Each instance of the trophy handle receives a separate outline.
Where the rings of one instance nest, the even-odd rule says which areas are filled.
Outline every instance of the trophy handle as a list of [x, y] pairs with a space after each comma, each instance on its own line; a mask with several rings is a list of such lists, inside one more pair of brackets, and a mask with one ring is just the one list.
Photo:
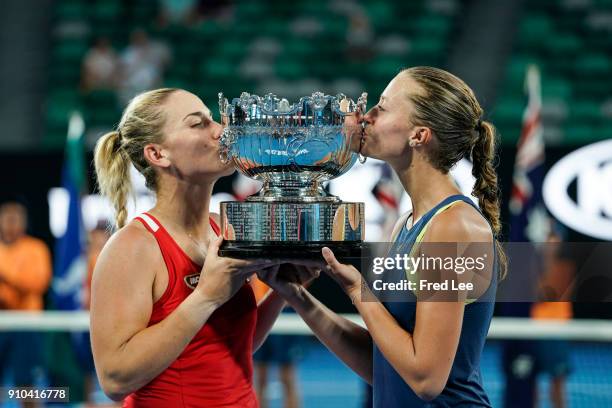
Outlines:
[[[232, 151], [233, 145], [235, 141], [235, 137], [232, 131], [229, 127], [225, 127], [221, 136], [219, 143], [219, 156], [222, 163], [225, 164], [229, 163], [234, 157], [234, 155]], [[227, 116], [224, 117], [227, 118]]]
[[220, 123], [226, 128], [229, 124], [230, 115], [228, 99], [226, 98], [222, 92], [218, 92], [218, 100], [220, 116]]
[[366, 113], [367, 105], [367, 96], [368, 96], [367, 92], [363, 92], [357, 101], [357, 107], [361, 115], [363, 115]]
[[[357, 103], [359, 114], [362, 118], [365, 115], [367, 107], [367, 92], [363, 92], [358, 99]], [[360, 140], [360, 144], [358, 154], [359, 163], [364, 164], [368, 158], [362, 154], [363, 142], [363, 132], [365, 132], [366, 121], [361, 121], [362, 132], [362, 136]]]

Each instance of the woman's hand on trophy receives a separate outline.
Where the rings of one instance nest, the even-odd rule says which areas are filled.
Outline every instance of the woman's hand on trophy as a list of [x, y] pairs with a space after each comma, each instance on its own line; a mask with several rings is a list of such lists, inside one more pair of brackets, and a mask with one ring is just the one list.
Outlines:
[[321, 271], [324, 266], [324, 262], [313, 260], [291, 260], [290, 262], [282, 264], [279, 271], [285, 278], [293, 283], [299, 284], [306, 288], [311, 285], [314, 280], [319, 277]]
[[319, 275], [323, 265], [322, 262], [306, 260], [284, 260], [278, 269], [268, 268], [257, 272], [258, 278], [268, 285], [286, 299], [290, 298], [298, 293], [301, 287], [308, 287]]
[[362, 279], [360, 272], [356, 268], [351, 265], [343, 264], [338, 261], [331, 249], [324, 247], [322, 250], [322, 254], [327, 264], [324, 269], [327, 274], [338, 283], [354, 303], [355, 298], [360, 294]]
[[247, 260], [224, 257], [218, 255], [219, 248], [223, 241], [222, 237], [210, 240], [205, 261], [201, 271], [198, 283], [195, 289], [202, 295], [205, 300], [213, 303], [218, 307], [231, 298], [240, 288], [244, 284], [246, 279], [258, 270], [274, 267], [279, 262], [268, 259], [251, 259]]

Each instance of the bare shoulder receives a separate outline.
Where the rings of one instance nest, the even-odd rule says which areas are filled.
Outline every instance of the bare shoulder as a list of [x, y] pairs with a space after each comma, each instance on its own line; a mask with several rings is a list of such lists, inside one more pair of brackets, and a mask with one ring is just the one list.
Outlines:
[[136, 278], [145, 281], [150, 279], [151, 283], [160, 265], [165, 265], [155, 237], [138, 221], [133, 221], [112, 235], [104, 247], [97, 261], [93, 277], [94, 281], [102, 276], [107, 276], [124, 281], [132, 278]]
[[486, 219], [473, 207], [469, 204], [464, 202], [459, 202], [437, 215], [433, 218], [427, 232], [427, 241], [432, 242], [492, 242], [493, 238], [490, 226]]
[[[445, 267], [439, 270], [439, 282], [450, 281], [456, 282], [456, 287], [464, 283], [466, 290], [452, 291], [430, 291], [418, 294], [425, 299], [458, 302], [464, 303], [467, 299], [478, 299], [490, 286], [493, 269], [493, 235], [488, 222], [479, 211], [469, 204], [464, 202], [459, 202], [440, 213], [433, 218], [425, 236], [425, 242], [434, 244], [425, 246], [423, 253], [430, 257], [437, 257], [454, 260], [450, 268]], [[446, 243], [438, 246], [434, 243]]]

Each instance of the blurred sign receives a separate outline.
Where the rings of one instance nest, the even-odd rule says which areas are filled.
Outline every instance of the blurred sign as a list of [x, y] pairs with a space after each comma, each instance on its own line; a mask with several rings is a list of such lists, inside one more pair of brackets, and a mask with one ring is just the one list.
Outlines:
[[[557, 162], [550, 170], [544, 179], [543, 192], [544, 200], [550, 212], [560, 221], [580, 233], [597, 238], [607, 240], [612, 240], [612, 140], [607, 140], [583, 147], [569, 154]], [[575, 184], [575, 200], [570, 194], [574, 189]]]
[[[114, 225], [114, 211], [110, 202], [107, 198], [97, 194], [81, 196], [81, 207], [83, 224], [86, 230], [89, 231], [96, 227], [99, 221], [108, 221]], [[54, 237], [58, 238], [62, 236], [66, 230], [68, 217], [69, 195], [67, 190], [61, 186], [50, 190], [48, 194], [49, 214], [50, 229]], [[143, 212], [148, 210], [154, 206], [155, 202], [155, 197], [145, 186], [144, 177], [132, 166], [130, 174], [130, 178], [132, 183], [132, 192], [133, 196], [129, 198], [127, 204], [128, 216], [128, 220]]]
[[[382, 227], [385, 209], [373, 194], [373, 188], [380, 179], [382, 169], [381, 164], [385, 163], [379, 160], [368, 158], [365, 164], [356, 163], [346, 174], [329, 182], [329, 190], [331, 194], [336, 195], [344, 201], [365, 202], [366, 241], [383, 241], [389, 238]], [[453, 167], [450, 172], [459, 189], [462, 193], [470, 198], [477, 204], [477, 199], [471, 195], [475, 180], [472, 174], [472, 163], [464, 158]], [[405, 190], [401, 197], [398, 212], [402, 214], [412, 210], [411, 200]], [[403, 190], [401, 184], [399, 189]]]

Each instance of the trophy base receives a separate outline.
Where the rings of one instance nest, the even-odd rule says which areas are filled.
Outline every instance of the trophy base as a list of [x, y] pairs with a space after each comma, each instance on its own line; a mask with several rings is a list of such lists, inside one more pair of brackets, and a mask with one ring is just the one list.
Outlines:
[[259, 258], [268, 258], [277, 259], [281, 258], [294, 259], [322, 259], [321, 251], [323, 247], [329, 247], [333, 252], [337, 259], [342, 260], [360, 259], [363, 255], [365, 247], [363, 242], [359, 241], [327, 241], [305, 242], [249, 241], [224, 241], [219, 251], [220, 256], [244, 259]]
[[329, 247], [339, 259], [360, 258], [363, 245], [364, 223], [364, 204], [337, 201], [307, 202], [279, 202], [273, 201], [251, 202], [221, 202], [221, 229], [225, 240], [220, 249], [220, 255], [237, 258], [269, 258], [322, 259], [321, 251], [323, 247]]

